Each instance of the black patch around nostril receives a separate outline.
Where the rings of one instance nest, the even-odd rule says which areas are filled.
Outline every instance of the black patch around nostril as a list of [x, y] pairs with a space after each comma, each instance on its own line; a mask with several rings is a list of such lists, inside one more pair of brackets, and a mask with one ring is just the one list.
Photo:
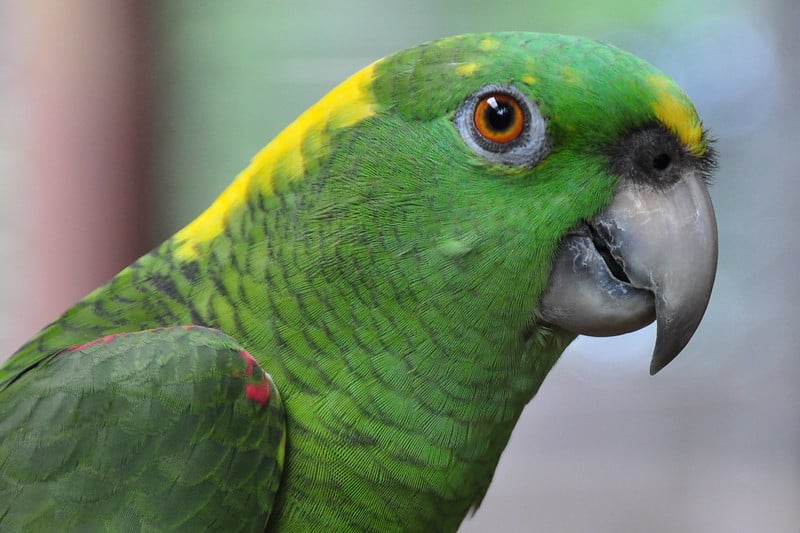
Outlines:
[[701, 163], [696, 157], [692, 156], [673, 133], [662, 126], [657, 125], [634, 130], [610, 149], [612, 172], [623, 179], [655, 186], [666, 187], [676, 182], [686, 170], [699, 167]]

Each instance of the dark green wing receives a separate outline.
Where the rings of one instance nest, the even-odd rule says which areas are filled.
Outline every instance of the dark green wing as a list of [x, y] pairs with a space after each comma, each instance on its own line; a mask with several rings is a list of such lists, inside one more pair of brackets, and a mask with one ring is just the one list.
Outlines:
[[233, 338], [213, 329], [190, 326], [113, 335], [61, 352], [22, 373], [0, 393], [0, 530], [113, 530], [148, 529], [163, 530], [264, 530], [279, 483], [284, 455], [284, 413], [276, 387], [251, 356]]

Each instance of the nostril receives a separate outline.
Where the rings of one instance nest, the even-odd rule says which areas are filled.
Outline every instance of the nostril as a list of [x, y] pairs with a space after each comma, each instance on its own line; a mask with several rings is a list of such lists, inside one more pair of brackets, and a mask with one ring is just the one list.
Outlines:
[[669, 154], [662, 152], [654, 157], [652, 163], [653, 168], [658, 171], [664, 171], [668, 169], [671, 164], [671, 158]]

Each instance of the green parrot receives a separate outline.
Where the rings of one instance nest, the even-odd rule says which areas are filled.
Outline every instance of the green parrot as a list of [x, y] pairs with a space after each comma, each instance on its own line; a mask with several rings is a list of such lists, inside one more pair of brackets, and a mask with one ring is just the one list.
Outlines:
[[428, 43], [382, 58], [339, 85], [268, 144], [210, 207], [186, 227], [93, 292], [32, 338], [0, 370], [0, 530], [454, 531], [483, 498], [518, 417], [566, 346], [579, 334], [614, 336], [658, 322], [651, 374], [660, 370], [685, 347], [706, 310], [716, 270], [718, 233], [706, 182], [715, 162], [710, 140], [687, 96], [673, 81], [645, 62], [612, 46], [576, 37], [516, 32], [462, 35]]

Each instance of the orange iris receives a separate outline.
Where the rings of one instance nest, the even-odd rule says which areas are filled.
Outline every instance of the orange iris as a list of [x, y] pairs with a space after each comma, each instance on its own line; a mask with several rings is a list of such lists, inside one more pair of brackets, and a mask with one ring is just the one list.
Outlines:
[[476, 105], [474, 116], [474, 121], [477, 131], [488, 140], [497, 143], [507, 143], [513, 141], [519, 137], [523, 131], [525, 120], [524, 114], [520, 105], [513, 97], [500, 93], [495, 93], [486, 96]]

